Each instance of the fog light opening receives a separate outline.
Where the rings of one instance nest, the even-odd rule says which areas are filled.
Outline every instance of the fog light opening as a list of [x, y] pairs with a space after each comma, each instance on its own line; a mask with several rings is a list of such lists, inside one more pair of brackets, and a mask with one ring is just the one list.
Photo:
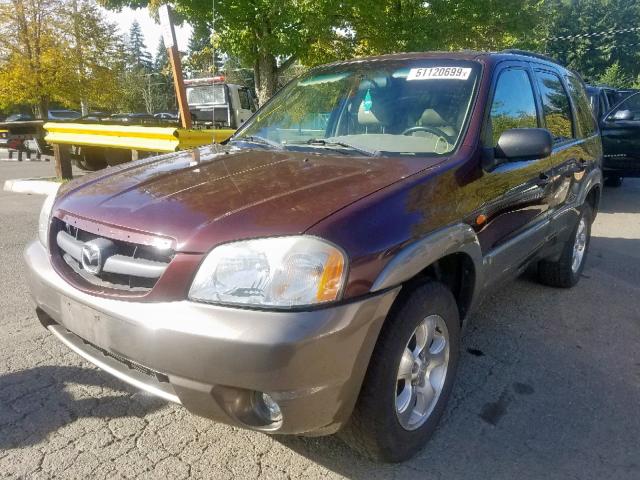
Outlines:
[[255, 405], [258, 415], [270, 424], [278, 424], [282, 422], [282, 414], [281, 409], [277, 402], [268, 394], [263, 392], [255, 392]]

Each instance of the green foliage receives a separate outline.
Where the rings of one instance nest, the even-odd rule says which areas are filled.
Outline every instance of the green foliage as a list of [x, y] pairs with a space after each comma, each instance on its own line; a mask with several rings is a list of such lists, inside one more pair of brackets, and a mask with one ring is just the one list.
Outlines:
[[618, 62], [616, 62], [608, 67], [605, 71], [597, 80], [598, 84], [604, 85], [616, 88], [624, 88], [629, 86], [631, 82], [629, 77], [625, 73]]
[[6, 109], [13, 109], [22, 105], [32, 106], [39, 116], [44, 117], [50, 103], [75, 108], [84, 105], [109, 105], [117, 95], [112, 52], [115, 45], [114, 28], [102, 19], [95, 3], [91, 0], [12, 0], [0, 5], [0, 97], [0, 106]]
[[11, 0], [0, 5], [0, 109], [8, 113], [28, 106], [44, 117], [50, 104], [83, 110], [86, 114], [89, 110], [114, 111], [146, 111], [150, 113], [175, 108], [172, 80], [165, 49], [159, 49], [160, 54], [153, 64], [144, 44], [144, 39], [139, 24], [134, 22], [126, 42], [120, 38], [115, 26], [106, 22], [94, 0]]
[[[570, 2], [559, 0], [547, 0], [545, 3], [541, 38], [548, 37], [547, 41], [538, 42], [538, 48], [556, 58], [578, 72], [589, 82], [600, 82], [605, 71], [618, 64], [610, 73], [618, 73], [614, 79], [622, 87], [630, 87], [631, 80], [640, 74], [640, 30], [617, 33], [607, 33], [640, 26], [640, 3], [626, 0], [574, 0]], [[605, 33], [586, 36], [587, 33]], [[573, 37], [568, 39], [559, 37]]]
[[445, 0], [435, 0], [428, 2], [413, 0], [351, 0], [350, 5], [350, 23], [355, 36], [355, 49], [357, 54], [378, 54], [407, 51], [474, 49], [481, 50], [497, 50], [513, 46], [517, 42], [526, 43], [532, 27], [539, 19], [540, 2], [528, 0], [463, 0], [456, 2]]
[[213, 35], [207, 24], [200, 23], [195, 25], [189, 41], [187, 57], [184, 62], [184, 68], [187, 73], [194, 77], [215, 75], [221, 71], [224, 63], [220, 50], [214, 50], [213, 41]]

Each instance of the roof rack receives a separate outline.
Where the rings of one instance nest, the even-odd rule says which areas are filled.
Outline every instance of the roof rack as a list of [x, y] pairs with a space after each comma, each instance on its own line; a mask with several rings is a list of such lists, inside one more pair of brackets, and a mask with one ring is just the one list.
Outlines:
[[507, 49], [499, 52], [499, 53], [512, 54], [532, 57], [548, 61], [555, 63], [560, 63], [555, 59], [549, 56], [542, 54], [525, 50], [515, 49]]

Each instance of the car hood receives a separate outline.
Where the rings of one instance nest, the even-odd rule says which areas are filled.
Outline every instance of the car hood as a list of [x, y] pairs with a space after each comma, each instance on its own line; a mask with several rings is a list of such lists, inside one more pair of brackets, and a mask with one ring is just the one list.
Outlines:
[[55, 216], [62, 219], [73, 218], [118, 230], [169, 238], [177, 251], [201, 253], [220, 243], [245, 238], [302, 233], [316, 223], [349, 204], [427, 167], [434, 161], [414, 158], [405, 159], [377, 157], [334, 156], [304, 152], [232, 149], [213, 145], [193, 151], [160, 156], [108, 169], [67, 185], [62, 189], [55, 206]]

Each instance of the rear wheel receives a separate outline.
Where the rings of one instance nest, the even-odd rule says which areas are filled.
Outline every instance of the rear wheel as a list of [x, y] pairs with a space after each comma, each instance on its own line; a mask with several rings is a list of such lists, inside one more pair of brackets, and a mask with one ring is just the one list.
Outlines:
[[556, 261], [543, 260], [538, 263], [538, 277], [541, 283], [554, 287], [569, 288], [576, 285], [584, 268], [588, 248], [590, 240], [592, 218], [592, 210], [590, 206], [586, 204], [582, 206], [580, 216], [571, 236], [564, 246], [560, 258]]
[[443, 413], [452, 388], [459, 356], [458, 348], [460, 327], [457, 305], [451, 292], [443, 284], [431, 282], [415, 290], [392, 311], [384, 326], [372, 356], [367, 374], [357, 404], [350, 422], [341, 433], [341, 437], [355, 449], [367, 457], [379, 461], [396, 462], [408, 459], [424, 446], [433, 433]]

